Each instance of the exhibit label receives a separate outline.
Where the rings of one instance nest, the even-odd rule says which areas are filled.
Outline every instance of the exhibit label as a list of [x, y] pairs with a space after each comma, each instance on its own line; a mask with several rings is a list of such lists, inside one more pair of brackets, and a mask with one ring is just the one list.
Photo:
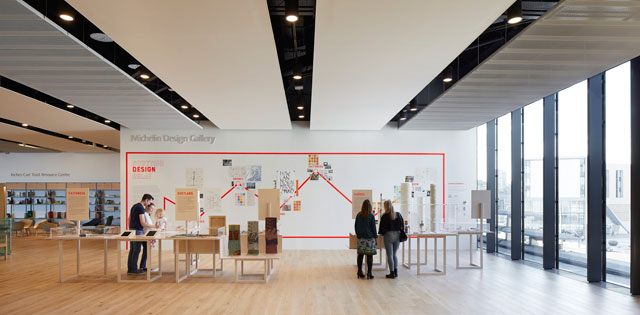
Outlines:
[[197, 188], [175, 188], [175, 220], [199, 220], [200, 203], [199, 202], [199, 192]]
[[67, 220], [89, 220], [89, 188], [67, 188], [66, 190], [67, 210]]

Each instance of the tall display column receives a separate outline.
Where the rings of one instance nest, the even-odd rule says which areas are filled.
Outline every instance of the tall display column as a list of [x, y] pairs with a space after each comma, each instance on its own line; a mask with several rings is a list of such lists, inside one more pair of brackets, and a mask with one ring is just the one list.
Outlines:
[[557, 268], [557, 171], [557, 101], [557, 93], [543, 98], [543, 204], [543, 269]]
[[[640, 191], [640, 56], [631, 61], [631, 118], [631, 191], [636, 192]], [[631, 294], [636, 295], [640, 295], [640, 194], [636, 193], [631, 193], [631, 261], [630, 280]]]
[[605, 198], [606, 194], [605, 181], [606, 176], [605, 155], [605, 134], [604, 77], [604, 72], [588, 79], [588, 146], [587, 169], [587, 278], [589, 282], [604, 281], [604, 275], [605, 225]]

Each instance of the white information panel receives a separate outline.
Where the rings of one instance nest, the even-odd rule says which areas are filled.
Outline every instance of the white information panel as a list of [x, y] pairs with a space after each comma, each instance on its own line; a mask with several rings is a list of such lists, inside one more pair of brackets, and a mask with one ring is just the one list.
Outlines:
[[197, 188], [175, 188], [175, 220], [181, 220], [190, 221], [199, 220], [199, 215], [200, 203], [199, 192]]
[[352, 190], [352, 218], [355, 219], [358, 213], [361, 211], [363, 202], [368, 199], [371, 203], [372, 201], [372, 190], [368, 189], [370, 190]]
[[66, 196], [67, 208], [66, 206], [67, 217], [65, 217], [69, 220], [89, 220], [89, 188], [66, 188]]
[[[491, 191], [487, 190], [472, 190], [472, 203], [471, 201], [472, 211], [471, 216], [475, 219], [489, 219], [491, 212]], [[482, 213], [479, 212], [482, 208]]]

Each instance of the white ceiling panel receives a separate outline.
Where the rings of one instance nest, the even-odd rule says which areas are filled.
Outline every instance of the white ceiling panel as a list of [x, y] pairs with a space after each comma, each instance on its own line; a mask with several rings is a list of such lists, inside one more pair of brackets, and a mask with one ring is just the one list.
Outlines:
[[396, 1], [380, 0], [321, 0], [316, 3], [316, 20], [312, 102], [311, 113], [311, 129], [356, 130], [379, 130], [414, 97], [481, 33], [512, 4], [513, 0], [480, 1], [474, 0], [443, 1], [439, 0], [400, 0]]
[[0, 87], [0, 118], [28, 124], [35, 127], [109, 146], [118, 149], [120, 145], [119, 131], [105, 125], [36, 100], [6, 89]]
[[193, 1], [116, 0], [106, 1], [68, 0], [70, 4], [164, 81], [221, 129], [291, 129], [291, 124], [266, 0], [211, 1], [207, 0]]
[[11, 0], [0, 0], [0, 74], [18, 82], [133, 129], [201, 129], [198, 125], [145, 87], [76, 39], [68, 35], [65, 31], [23, 2]]
[[405, 129], [470, 129], [570, 86], [640, 55], [640, 2], [631, 0], [615, 1], [597, 1], [565, 0], [557, 5], [509, 42], [400, 128]]
[[113, 152], [99, 147], [96, 147], [65, 139], [41, 133], [24, 128], [2, 123], [0, 123], [0, 138], [17, 142], [34, 145], [41, 147], [64, 152], [94, 152], [98, 153]]

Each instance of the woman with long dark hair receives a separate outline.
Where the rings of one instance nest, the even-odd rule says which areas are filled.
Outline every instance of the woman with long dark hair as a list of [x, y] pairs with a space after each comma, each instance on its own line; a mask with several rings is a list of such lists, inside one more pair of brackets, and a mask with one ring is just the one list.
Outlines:
[[360, 279], [365, 277], [362, 271], [363, 256], [366, 256], [367, 262], [367, 279], [373, 279], [374, 277], [372, 273], [373, 255], [377, 253], [376, 248], [376, 241], [377, 235], [375, 223], [375, 219], [372, 213], [372, 206], [370, 200], [364, 200], [361, 210], [356, 217], [355, 224], [355, 230], [357, 238], [357, 254], [358, 271], [357, 275]]
[[404, 228], [404, 220], [400, 213], [394, 211], [394, 208], [390, 200], [386, 200], [383, 202], [384, 212], [380, 220], [380, 225], [379, 234], [384, 235], [384, 241], [388, 262], [389, 269], [390, 273], [386, 277], [392, 279], [398, 277], [397, 269], [398, 265], [398, 259], [396, 254], [400, 243], [400, 233]]

